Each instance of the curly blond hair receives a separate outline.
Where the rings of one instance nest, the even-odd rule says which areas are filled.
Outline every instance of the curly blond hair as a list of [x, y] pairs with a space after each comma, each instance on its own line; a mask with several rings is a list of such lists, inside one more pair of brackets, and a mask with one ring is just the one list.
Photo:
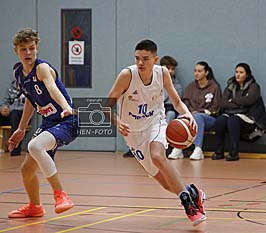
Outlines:
[[25, 28], [23, 29], [22, 29], [14, 35], [13, 40], [13, 45], [16, 46], [22, 43], [26, 43], [28, 42], [35, 41], [37, 45], [39, 43], [40, 39], [38, 36], [38, 32], [30, 28]]

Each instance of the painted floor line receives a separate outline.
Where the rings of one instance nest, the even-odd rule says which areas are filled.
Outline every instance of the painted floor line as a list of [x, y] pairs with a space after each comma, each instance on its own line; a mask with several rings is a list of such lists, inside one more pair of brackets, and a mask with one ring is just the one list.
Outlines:
[[113, 221], [124, 218], [137, 215], [148, 212], [155, 210], [153, 209], [146, 209], [148, 210], [144, 210], [136, 212], [129, 214], [119, 215], [121, 216], [110, 218], [96, 222], [91, 223], [79, 226], [65, 230], [55, 232], [57, 233], [63, 233], [77, 230], [79, 229], [88, 227], [108, 222]]
[[107, 207], [97, 207], [99, 208], [95, 208], [88, 210], [78, 212], [66, 215], [59, 216], [54, 218], [52, 218], [45, 220], [40, 221], [27, 224], [25, 224], [18, 226], [10, 228], [8, 228], [0, 230], [0, 232], [7, 232], [13, 230], [24, 228], [29, 226], [36, 225], [57, 220], [60, 219], [62, 219], [78, 215], [91, 212], [99, 210], [106, 208]]

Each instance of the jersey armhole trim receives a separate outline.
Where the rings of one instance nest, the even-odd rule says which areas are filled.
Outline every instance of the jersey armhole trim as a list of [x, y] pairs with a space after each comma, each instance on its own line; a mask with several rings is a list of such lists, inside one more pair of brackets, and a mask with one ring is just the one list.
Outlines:
[[130, 74], [130, 80], [127, 90], [125, 90], [122, 94], [126, 93], [130, 86], [132, 79], [132, 72], [130, 68], [125, 68], [129, 70]]

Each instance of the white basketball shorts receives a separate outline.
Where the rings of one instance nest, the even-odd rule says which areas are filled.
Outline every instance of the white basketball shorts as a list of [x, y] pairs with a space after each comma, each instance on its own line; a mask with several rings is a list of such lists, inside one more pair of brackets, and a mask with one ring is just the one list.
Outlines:
[[168, 144], [166, 140], [166, 131], [167, 123], [165, 119], [161, 120], [159, 120], [151, 125], [149, 128], [144, 131], [135, 133], [130, 133], [128, 136], [124, 137], [127, 144], [130, 149], [138, 161], [151, 176], [155, 176], [158, 172], [159, 170], [153, 163], [151, 158], [150, 149], [150, 143], [155, 141], [158, 142], [162, 143], [165, 148], [167, 148]]

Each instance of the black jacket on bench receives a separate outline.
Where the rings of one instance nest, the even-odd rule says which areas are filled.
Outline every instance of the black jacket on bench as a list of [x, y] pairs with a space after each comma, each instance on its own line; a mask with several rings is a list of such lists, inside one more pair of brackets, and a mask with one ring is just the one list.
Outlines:
[[227, 87], [225, 88], [222, 100], [222, 112], [230, 115], [239, 113], [244, 114], [254, 121], [259, 128], [266, 130], [266, 115], [265, 106], [262, 98], [260, 93], [260, 86], [256, 82], [253, 76], [248, 77], [242, 90], [235, 80], [234, 76], [228, 80]]

